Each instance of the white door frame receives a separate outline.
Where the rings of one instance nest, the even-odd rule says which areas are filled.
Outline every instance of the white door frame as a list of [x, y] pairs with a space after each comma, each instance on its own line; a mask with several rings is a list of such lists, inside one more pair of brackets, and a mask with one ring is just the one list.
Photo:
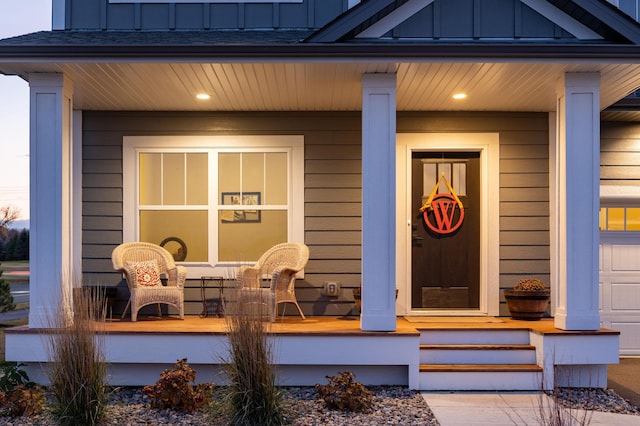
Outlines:
[[[444, 315], [499, 315], [499, 137], [498, 133], [398, 133], [396, 139], [396, 194], [397, 198], [396, 211], [397, 222], [396, 259], [396, 281], [399, 292], [396, 309], [398, 315], [427, 315], [431, 314]], [[411, 202], [409, 195], [411, 191], [411, 158], [413, 152], [429, 152], [427, 151], [466, 152], [480, 152], [480, 200], [481, 205], [480, 230], [480, 309], [458, 310], [411, 310]]]

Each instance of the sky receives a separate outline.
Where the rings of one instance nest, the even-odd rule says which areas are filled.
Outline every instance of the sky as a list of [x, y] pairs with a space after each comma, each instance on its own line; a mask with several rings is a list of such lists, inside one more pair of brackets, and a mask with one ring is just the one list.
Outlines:
[[[13, 205], [21, 211], [19, 219], [24, 220], [29, 219], [29, 93], [28, 84], [19, 77], [0, 75], [0, 206]], [[0, 0], [0, 39], [37, 31], [51, 29], [51, 0]]]

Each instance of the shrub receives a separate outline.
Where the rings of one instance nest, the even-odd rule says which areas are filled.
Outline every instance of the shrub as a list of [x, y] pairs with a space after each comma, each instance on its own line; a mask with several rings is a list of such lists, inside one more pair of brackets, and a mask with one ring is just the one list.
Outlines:
[[191, 383], [195, 382], [196, 374], [194, 370], [187, 364], [186, 358], [176, 362], [172, 370], [165, 370], [161, 373], [160, 378], [154, 385], [145, 386], [141, 392], [150, 398], [152, 407], [158, 409], [170, 409], [182, 412], [194, 412], [209, 403], [214, 387], [214, 383], [208, 383], [193, 385]]
[[0, 269], [0, 312], [4, 312], [9, 311], [15, 309], [14, 299], [10, 291], [10, 285], [7, 281], [2, 278], [3, 271], [4, 270]]
[[30, 416], [38, 413], [43, 410], [45, 401], [44, 394], [44, 390], [30, 381], [26, 372], [21, 368], [23, 364], [8, 364], [0, 368], [0, 407], [10, 415], [15, 417], [24, 416]]
[[104, 334], [98, 331], [99, 320], [104, 319], [105, 302], [97, 293], [78, 291], [73, 294], [73, 318], [63, 312], [58, 312], [54, 318], [49, 318], [50, 327], [54, 331], [47, 336], [50, 366], [48, 373], [53, 400], [51, 413], [59, 425], [97, 425], [104, 419], [107, 399], [105, 382], [107, 373], [104, 349]]
[[[255, 296], [246, 295], [242, 303], [234, 303], [227, 312], [228, 338], [229, 342], [230, 360], [223, 360], [230, 382], [226, 398], [231, 425], [255, 425], [266, 426], [283, 424], [284, 420], [282, 405], [282, 396], [275, 383], [275, 375], [272, 368], [272, 353], [265, 328], [265, 324], [262, 320], [265, 316], [259, 306], [263, 305], [259, 292], [255, 292]], [[257, 300], [246, 300], [251, 297], [257, 297]]]
[[28, 387], [21, 385], [16, 387], [3, 398], [3, 404], [12, 417], [31, 416], [39, 413], [44, 409], [45, 401], [45, 393], [44, 389], [38, 386]]
[[342, 372], [335, 376], [326, 376], [329, 381], [327, 385], [316, 384], [316, 389], [319, 397], [323, 399], [328, 408], [341, 411], [364, 412], [370, 410], [373, 404], [374, 399], [372, 393], [361, 383], [354, 381], [355, 375], [351, 372]]

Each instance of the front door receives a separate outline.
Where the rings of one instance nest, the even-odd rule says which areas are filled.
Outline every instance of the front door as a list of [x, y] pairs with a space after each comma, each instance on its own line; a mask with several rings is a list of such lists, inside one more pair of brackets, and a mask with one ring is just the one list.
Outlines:
[[412, 152], [412, 199], [411, 203], [412, 223], [412, 278], [411, 305], [413, 310], [460, 310], [479, 309], [480, 305], [480, 152]]

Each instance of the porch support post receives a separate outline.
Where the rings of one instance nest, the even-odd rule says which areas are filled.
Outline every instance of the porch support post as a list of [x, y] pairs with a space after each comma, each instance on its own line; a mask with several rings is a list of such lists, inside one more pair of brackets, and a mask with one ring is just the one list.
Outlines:
[[555, 152], [551, 152], [553, 181], [552, 187], [556, 190], [551, 194], [552, 242], [551, 252], [554, 259], [552, 271], [552, 281], [557, 291], [555, 298], [555, 327], [566, 330], [596, 330], [600, 328], [598, 293], [599, 278], [598, 271], [598, 247], [599, 243], [598, 222], [599, 198], [600, 124], [600, 73], [566, 73], [559, 81], [557, 88], [557, 106]]
[[73, 88], [72, 81], [63, 74], [55, 73], [29, 74], [30, 96], [30, 303], [29, 324], [31, 328], [47, 327], [55, 314], [64, 314], [66, 318], [70, 318], [71, 307], [69, 302], [73, 278], [72, 261], [72, 210], [73, 195], [72, 146]]
[[395, 293], [395, 245], [395, 215], [396, 207], [395, 184], [396, 106], [396, 74], [364, 74], [362, 78], [362, 91], [363, 95], [362, 108], [362, 297], [361, 329], [367, 331], [396, 331]]

